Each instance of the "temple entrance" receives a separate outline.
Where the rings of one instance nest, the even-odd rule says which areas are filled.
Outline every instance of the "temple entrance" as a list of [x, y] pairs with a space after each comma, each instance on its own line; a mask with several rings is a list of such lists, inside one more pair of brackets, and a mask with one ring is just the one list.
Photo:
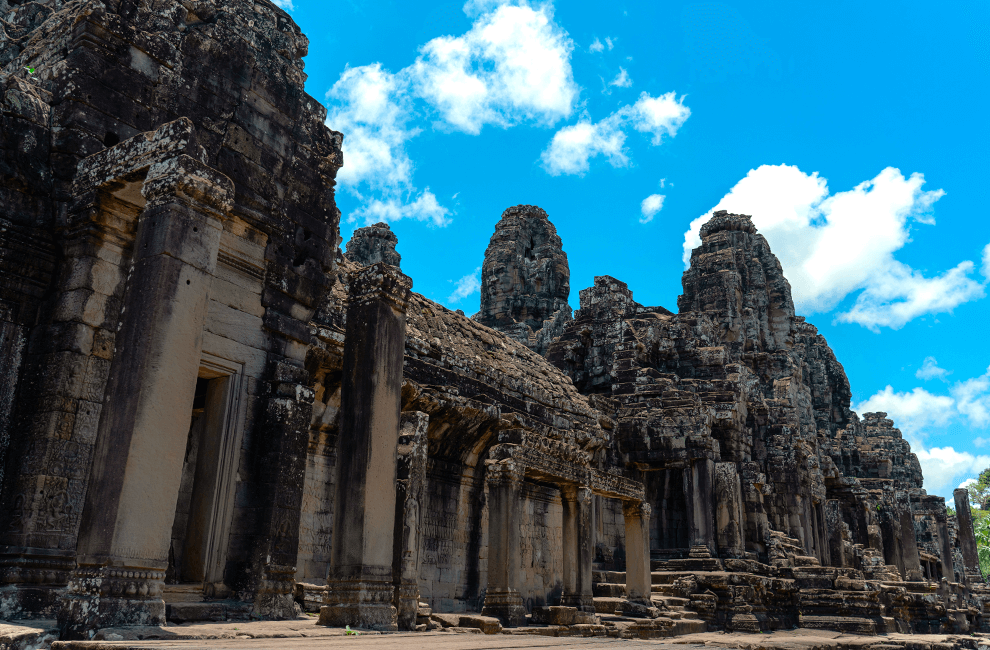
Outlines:
[[690, 548], [689, 535], [688, 506], [685, 495], [684, 468], [673, 467], [646, 473], [645, 480], [650, 487], [647, 492], [655, 494], [653, 522], [651, 534], [652, 542], [652, 553], [659, 559], [683, 558]]
[[218, 359], [204, 359], [198, 374], [180, 484], [172, 527], [166, 584], [199, 584], [205, 587], [222, 582], [236, 477], [237, 452], [240, 435], [241, 375], [238, 368]]

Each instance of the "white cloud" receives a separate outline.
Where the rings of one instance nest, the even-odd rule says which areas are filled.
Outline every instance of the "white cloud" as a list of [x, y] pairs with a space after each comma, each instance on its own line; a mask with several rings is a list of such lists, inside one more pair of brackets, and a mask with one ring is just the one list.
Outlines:
[[952, 397], [933, 394], [918, 386], [909, 392], [897, 392], [889, 385], [863, 402], [854, 406], [854, 410], [860, 413], [880, 411], [886, 412], [908, 438], [920, 441], [923, 437], [928, 426], [946, 426], [955, 414], [954, 409], [955, 402]]
[[470, 274], [464, 276], [457, 281], [454, 292], [447, 299], [447, 303], [456, 303], [474, 293], [479, 292], [481, 287], [480, 274], [481, 268], [478, 267]]
[[974, 264], [966, 261], [930, 279], [895, 259], [893, 254], [909, 242], [911, 222], [934, 223], [931, 213], [933, 204], [945, 193], [941, 190], [923, 191], [924, 176], [916, 173], [906, 179], [898, 169], [888, 168], [849, 191], [830, 194], [825, 179], [787, 165], [765, 165], [750, 171], [711, 211], [694, 220], [685, 235], [684, 262], [688, 265], [692, 249], [700, 244], [699, 229], [715, 210], [749, 214], [780, 260], [793, 291], [796, 307], [807, 312], [828, 312], [846, 296], [860, 290], [853, 308], [837, 317], [839, 321], [857, 323], [876, 331], [882, 326], [898, 328], [919, 315], [953, 310], [955, 306], [983, 296], [985, 284], [969, 278]]
[[946, 491], [962, 477], [968, 475], [978, 474], [983, 470], [990, 466], [990, 455], [975, 455], [968, 452], [960, 452], [951, 447], [947, 446], [942, 448], [920, 449], [915, 451], [921, 465], [924, 479], [924, 486], [929, 493], [936, 494]]
[[438, 37], [422, 46], [416, 62], [406, 70], [411, 88], [437, 110], [449, 127], [476, 135], [486, 123], [506, 127], [527, 120], [550, 125], [570, 115], [579, 92], [570, 65], [570, 56], [574, 46], [566, 32], [553, 22], [551, 5], [545, 5], [535, 9], [527, 5], [517, 6], [504, 4], [480, 16], [464, 35]]
[[956, 402], [956, 408], [962, 415], [966, 416], [973, 426], [987, 426], [990, 422], [990, 367], [984, 375], [966, 380], [956, 384], [949, 390]]
[[637, 101], [627, 113], [635, 130], [653, 134], [653, 145], [659, 145], [664, 135], [674, 137], [677, 131], [689, 117], [691, 113], [689, 108], [683, 104], [684, 97], [677, 99], [672, 91], [654, 98], [644, 91]]
[[642, 218], [640, 219], [640, 223], [649, 223], [662, 208], [665, 199], [665, 195], [658, 194], [654, 194], [643, 199], [641, 206]]
[[380, 63], [347, 69], [326, 95], [331, 104], [327, 119], [328, 126], [344, 133], [344, 165], [336, 177], [341, 184], [352, 186], [365, 182], [377, 189], [394, 187], [409, 183], [413, 166], [405, 150], [405, 142], [419, 132], [406, 126], [410, 118], [410, 106], [397, 76], [383, 69]]
[[682, 103], [683, 96], [679, 101], [672, 92], [655, 98], [644, 92], [635, 104], [623, 106], [607, 117], [596, 123], [584, 118], [576, 124], [562, 128], [555, 134], [550, 144], [541, 156], [544, 168], [552, 175], [569, 174], [582, 174], [588, 171], [590, 158], [603, 154], [614, 168], [628, 165], [628, 156], [624, 148], [627, 127], [653, 134], [652, 145], [659, 145], [664, 135], [673, 137], [690, 114], [690, 109]]
[[606, 37], [605, 42], [606, 45], [608, 50], [611, 51], [614, 47], [614, 43], [615, 43], [612, 38], [608, 37]]
[[[927, 490], [936, 494], [968, 475], [976, 474], [990, 466], [990, 455], [975, 455], [967, 451], [959, 451], [950, 446], [928, 448], [926, 441], [936, 437], [942, 428], [955, 423], [977, 430], [990, 426], [990, 367], [984, 375], [954, 384], [949, 389], [949, 395], [937, 395], [919, 387], [907, 392], [896, 392], [889, 385], [862, 403], [854, 405], [853, 409], [860, 413], [885, 411], [901, 430], [920, 460]], [[977, 435], [972, 441], [974, 447], [986, 447], [990, 440]]]
[[612, 81], [607, 85], [622, 88], [627, 88], [632, 86], [632, 81], [627, 72], [624, 68], [620, 67], [620, 71]]
[[350, 220], [362, 221], [369, 225], [381, 221], [392, 222], [405, 218], [427, 222], [435, 226], [441, 227], [450, 223], [449, 210], [439, 204], [434, 194], [427, 187], [412, 201], [405, 201], [403, 197], [391, 197], [384, 199], [371, 199], [354, 213]]
[[287, 11], [293, 11], [294, 7], [292, 1], [293, 0], [273, 0], [274, 4], [280, 8]]
[[423, 45], [414, 63], [394, 74], [378, 63], [346, 69], [328, 93], [328, 126], [344, 133], [344, 165], [337, 177], [342, 189], [354, 194], [364, 203], [348, 220], [415, 218], [441, 226], [449, 222], [449, 210], [440, 205], [428, 190], [418, 191], [411, 181], [414, 167], [405, 145], [421, 131], [413, 125], [423, 112], [414, 102], [424, 100], [427, 111], [440, 116], [439, 126], [476, 134], [487, 124], [508, 127], [525, 120], [548, 125], [570, 115], [580, 90], [574, 81], [569, 59], [574, 43], [553, 20], [551, 4], [533, 8], [524, 0], [514, 3], [495, 0], [471, 0], [463, 7], [469, 15], [478, 15], [470, 30], [463, 35], [438, 37]]
[[580, 121], [576, 124], [562, 128], [554, 136], [549, 147], [541, 155], [544, 167], [551, 175], [570, 174], [582, 174], [588, 171], [590, 158], [603, 154], [613, 167], [622, 167], [628, 164], [628, 158], [624, 150], [625, 134], [621, 128], [621, 120], [613, 115], [597, 123], [586, 121]]
[[937, 361], [934, 356], [929, 356], [924, 359], [922, 367], [916, 372], [916, 377], [926, 380], [935, 378], [942, 379], [950, 373], [948, 370], [941, 368], [937, 365]]
[[589, 47], [589, 51], [593, 53], [599, 53], [603, 51], [604, 47], [603, 43], [596, 37], [592, 43]]

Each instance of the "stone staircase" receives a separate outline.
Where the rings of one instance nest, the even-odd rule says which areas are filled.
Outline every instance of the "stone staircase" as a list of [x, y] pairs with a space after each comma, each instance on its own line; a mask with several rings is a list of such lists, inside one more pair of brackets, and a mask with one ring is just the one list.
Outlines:
[[651, 598], [652, 606], [628, 601], [625, 597], [625, 572], [596, 570], [592, 573], [594, 601], [596, 612], [610, 636], [649, 638], [663, 638], [708, 631], [708, 625], [695, 611], [689, 608], [691, 600], [661, 593], [655, 579]]
[[168, 622], [176, 624], [198, 622], [243, 621], [252, 620], [253, 603], [227, 599], [208, 599], [204, 597], [202, 584], [165, 584], [163, 595], [166, 608], [166, 618]]

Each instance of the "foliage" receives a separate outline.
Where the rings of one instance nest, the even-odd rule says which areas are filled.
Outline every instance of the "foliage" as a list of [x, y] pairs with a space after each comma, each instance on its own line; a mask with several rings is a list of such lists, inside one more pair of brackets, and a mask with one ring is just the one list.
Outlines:
[[990, 576], [990, 515], [987, 511], [974, 511], [973, 523], [978, 552], [978, 557], [981, 570], [984, 576]]
[[967, 488], [969, 492], [971, 504], [975, 507], [985, 511], [990, 509], [990, 467], [980, 473], [975, 483], [971, 483]]

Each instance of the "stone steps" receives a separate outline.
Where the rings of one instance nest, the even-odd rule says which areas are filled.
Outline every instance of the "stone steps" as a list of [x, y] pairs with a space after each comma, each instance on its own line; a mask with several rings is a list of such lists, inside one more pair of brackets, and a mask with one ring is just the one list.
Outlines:
[[178, 602], [166, 604], [166, 621], [177, 623], [230, 621], [251, 620], [253, 608], [252, 602], [227, 601], [193, 602]]

